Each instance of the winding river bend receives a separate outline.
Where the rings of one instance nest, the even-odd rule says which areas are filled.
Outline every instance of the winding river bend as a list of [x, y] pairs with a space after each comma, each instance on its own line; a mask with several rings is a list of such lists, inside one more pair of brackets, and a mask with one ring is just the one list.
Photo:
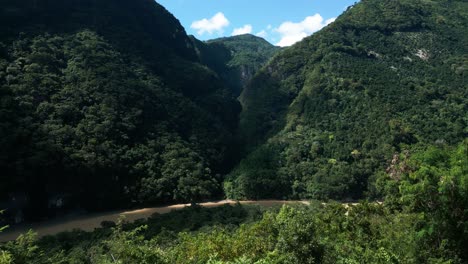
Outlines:
[[[92, 231], [96, 228], [100, 228], [103, 221], [117, 221], [121, 215], [125, 216], [125, 221], [132, 222], [138, 219], [146, 219], [155, 213], [163, 214], [190, 206], [190, 204], [178, 204], [174, 205], [161, 207], [146, 208], [128, 211], [118, 211], [80, 216], [70, 217], [64, 217], [38, 223], [21, 225], [10, 228], [1, 233], [0, 234], [0, 242], [4, 242], [14, 240], [21, 234], [25, 233], [31, 229], [38, 233], [38, 237], [57, 234], [62, 232], [71, 231], [75, 229], [80, 229], [84, 231]], [[287, 204], [295, 204], [299, 203], [306, 204], [310, 204], [306, 201], [293, 201], [275, 200], [245, 201], [222, 200], [223, 201], [201, 203], [200, 205], [204, 207], [216, 207], [228, 204], [232, 205], [237, 203], [244, 204], [259, 205], [265, 207], [269, 207]]]

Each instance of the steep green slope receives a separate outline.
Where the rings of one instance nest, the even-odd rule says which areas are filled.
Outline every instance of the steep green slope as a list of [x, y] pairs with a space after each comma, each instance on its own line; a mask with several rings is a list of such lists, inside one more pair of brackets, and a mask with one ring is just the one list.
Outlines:
[[274, 46], [262, 38], [248, 34], [215, 39], [204, 42], [194, 40], [201, 61], [217, 73], [230, 89], [237, 95], [239, 95], [258, 70], [268, 62], [281, 48]]
[[7, 37], [17, 38], [19, 31], [33, 33], [39, 31], [68, 33], [87, 28], [97, 32], [109, 40], [113, 41], [113, 44], [146, 58], [151, 54], [163, 56], [168, 49], [175, 51], [178, 55], [187, 59], [195, 60], [196, 56], [190, 41], [183, 28], [177, 20], [163, 7], [150, 0], [142, 0], [131, 2], [120, 0], [111, 2], [107, 1], [73, 0], [65, 1], [43, 0], [26, 0], [22, 1], [4, 0], [0, 12], [1, 31], [2, 41]]
[[467, 137], [468, 107], [468, 94], [466, 74], [468, 63], [468, 5], [466, 1], [363, 0], [351, 8], [324, 30], [281, 52], [251, 81], [241, 96], [244, 108], [241, 117], [241, 132], [251, 153], [231, 174], [225, 185], [228, 196], [239, 198], [261, 198], [270, 197], [338, 199], [363, 197], [378, 171], [384, 170], [395, 152], [402, 152], [423, 145], [434, 144], [453, 144]]
[[77, 1], [31, 0], [27, 1], [3, 1], [0, 12], [0, 201], [27, 199], [29, 216], [38, 217], [57, 207], [71, 207], [100, 208], [152, 202], [189, 201], [220, 195], [219, 174], [227, 173], [232, 163], [229, 148], [233, 141], [232, 131], [236, 130], [240, 105], [215, 73], [199, 63], [191, 41], [177, 20], [161, 6], [151, 0], [125, 1], [106, 0], [102, 1], [83, 0]]

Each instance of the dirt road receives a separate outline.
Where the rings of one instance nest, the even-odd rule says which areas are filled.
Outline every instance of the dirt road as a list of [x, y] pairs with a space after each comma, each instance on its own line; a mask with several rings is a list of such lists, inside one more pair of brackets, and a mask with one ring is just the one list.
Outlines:
[[[175, 205], [162, 207], [147, 208], [129, 211], [117, 211], [97, 214], [74, 217], [67, 217], [55, 219], [46, 222], [31, 224], [27, 224], [10, 228], [1, 233], [0, 234], [0, 242], [10, 241], [16, 239], [20, 234], [25, 233], [31, 229], [38, 233], [39, 237], [56, 234], [61, 232], [70, 231], [76, 229], [80, 229], [86, 231], [92, 231], [96, 228], [100, 228], [103, 221], [112, 221], [116, 222], [121, 215], [125, 216], [126, 221], [132, 222], [138, 219], [144, 219], [148, 218], [155, 213], [163, 214], [175, 210], [181, 209], [191, 205], [189, 204], [179, 204]], [[309, 204], [305, 201], [292, 201], [270, 200], [263, 200], [261, 201], [240, 201], [241, 204], [252, 204], [267, 207], [278, 205], [298, 203]], [[238, 201], [228, 200], [222, 200], [224, 201], [201, 203], [200, 205], [204, 207], [216, 207], [228, 204], [236, 204]]]

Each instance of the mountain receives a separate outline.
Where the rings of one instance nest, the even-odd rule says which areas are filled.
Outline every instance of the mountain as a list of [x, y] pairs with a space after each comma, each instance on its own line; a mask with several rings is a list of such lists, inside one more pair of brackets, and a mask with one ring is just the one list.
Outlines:
[[163, 7], [151, 0], [126, 1], [122, 0], [69, 0], [30, 0], [18, 1], [2, 1], [0, 14], [0, 207], [21, 220], [24, 212], [27, 218], [40, 218], [68, 208], [102, 209], [148, 203], [164, 203], [176, 201], [192, 201], [221, 195], [220, 175], [228, 173], [234, 160], [231, 146], [235, 144], [233, 132], [237, 129], [240, 106], [234, 95], [217, 75], [200, 62], [195, 48], [177, 19]]
[[[262, 40], [249, 35], [205, 42], [187, 36], [177, 20], [153, 0], [14, 0], [3, 0], [0, 9], [0, 241], [16, 232], [6, 225], [15, 221], [41, 219], [75, 210], [74, 214], [39, 224], [52, 232], [59, 226], [102, 225], [91, 232], [77, 230], [39, 238], [32, 230], [12, 241], [0, 244], [0, 263], [172, 263], [325, 263], [442, 263], [459, 264], [468, 263], [468, 86], [465, 77], [468, 64], [468, 2], [464, 0], [361, 0], [325, 29], [289, 48], [269, 53], [265, 51], [273, 48]], [[229, 198], [291, 198], [299, 201], [246, 201], [232, 206], [209, 203], [208, 208], [196, 205], [130, 222], [123, 221], [94, 223], [100, 216], [82, 217], [80, 209], [94, 210], [122, 207], [222, 198], [221, 183]], [[130, 220], [156, 210], [148, 209], [127, 211]], [[248, 154], [228, 176], [224, 177], [239, 160], [238, 148]], [[156, 208], [160, 212], [178, 205]], [[326, 200], [351, 200], [371, 198], [354, 202]]]
[[[70, 208], [100, 209], [136, 205], [199, 200], [222, 196], [222, 181], [227, 196], [233, 198], [359, 199], [365, 197], [377, 198], [375, 183], [399, 153], [407, 155], [431, 145], [452, 146], [467, 137], [467, 82], [465, 78], [467, 64], [467, 4], [463, 1], [364, 0], [350, 8], [331, 25], [291, 47], [282, 50], [255, 36], [244, 35], [201, 42], [187, 35], [179, 21], [160, 5], [151, 0], [123, 1], [59, 0], [4, 0], [0, 13], [0, 206], [18, 217], [39, 218]], [[239, 159], [239, 148], [249, 154], [230, 172]]]
[[250, 153], [230, 175], [225, 184], [225, 190], [229, 198], [247, 198], [356, 199], [375, 196], [374, 187], [375, 180], [401, 152], [410, 155], [413, 151], [429, 145], [455, 145], [468, 136], [468, 94], [466, 74], [468, 65], [468, 3], [464, 1], [363, 0], [351, 7], [333, 23], [321, 31], [289, 48], [282, 51], [257, 74], [242, 92], [241, 99], [243, 106], [240, 125], [241, 135]]
[[1, 30], [2, 41], [9, 37], [14, 39], [18, 37], [18, 33], [25, 32], [33, 33], [39, 31], [53, 33], [69, 33], [85, 29], [89, 29], [97, 32], [115, 45], [135, 54], [148, 55], [148, 52], [158, 56], [164, 56], [166, 50], [172, 50], [182, 57], [194, 61], [196, 57], [190, 40], [178, 20], [163, 7], [150, 0], [140, 0], [131, 3], [123, 0], [111, 1], [74, 0], [66, 1], [44, 0], [26, 0], [22, 1], [4, 0], [0, 12]]
[[282, 48], [274, 46], [262, 38], [249, 34], [234, 36], [215, 39], [204, 42], [199, 41], [193, 38], [196, 47], [200, 58], [200, 61], [216, 72], [228, 87], [232, 90], [234, 94], [239, 95], [247, 84], [258, 71]]

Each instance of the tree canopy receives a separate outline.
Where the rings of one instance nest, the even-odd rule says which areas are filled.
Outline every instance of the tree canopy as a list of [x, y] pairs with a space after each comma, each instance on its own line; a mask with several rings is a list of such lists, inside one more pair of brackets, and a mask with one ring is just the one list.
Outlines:
[[229, 198], [269, 198], [357, 199], [372, 196], [370, 187], [378, 172], [385, 169], [394, 154], [428, 145], [452, 145], [467, 137], [468, 85], [466, 77], [468, 7], [466, 1], [388, 1], [366, 0], [352, 6], [333, 23], [321, 31], [280, 52], [254, 77], [244, 90], [240, 97], [243, 107], [240, 123], [240, 136], [243, 140], [244, 151], [250, 153], [230, 175], [224, 185]]
[[71, 208], [101, 209], [148, 203], [163, 203], [179, 201], [192, 201], [221, 196], [221, 175], [227, 173], [237, 158], [231, 147], [235, 144], [234, 132], [237, 128], [240, 106], [234, 95], [214, 72], [199, 62], [191, 41], [177, 20], [161, 6], [153, 1], [139, 0], [131, 3], [124, 1], [7, 1], [1, 8], [0, 69], [0, 201], [15, 199], [20, 195], [27, 197], [28, 208], [26, 218], [40, 218], [54, 211], [54, 196], [66, 201], [65, 205]]

